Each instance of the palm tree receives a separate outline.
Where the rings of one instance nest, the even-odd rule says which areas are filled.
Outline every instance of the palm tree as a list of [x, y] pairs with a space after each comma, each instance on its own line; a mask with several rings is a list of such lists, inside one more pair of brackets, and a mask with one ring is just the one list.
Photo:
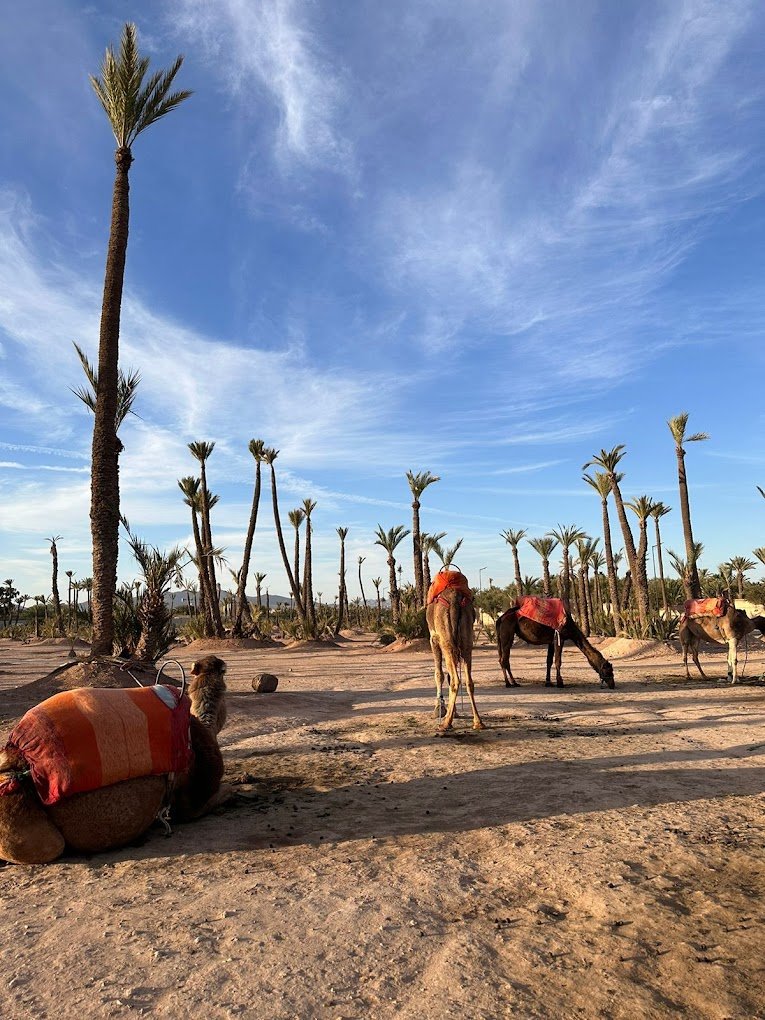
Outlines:
[[269, 465], [271, 474], [272, 503], [275, 528], [285, 570], [296, 607], [298, 612], [305, 637], [315, 637], [315, 627], [307, 615], [301, 596], [298, 579], [294, 577], [287, 555], [278, 507], [278, 495], [275, 469], [274, 464], [279, 451], [273, 448], [265, 448], [262, 455], [264, 462]]
[[167, 651], [174, 635], [172, 614], [166, 604], [165, 597], [173, 581], [179, 573], [185, 550], [178, 546], [165, 553], [137, 538], [131, 531], [127, 522], [122, 519], [128, 534], [128, 541], [143, 574], [145, 589], [138, 608], [138, 614], [141, 625], [141, 632], [135, 651], [136, 659], [154, 662]]
[[[668, 548], [668, 555], [673, 567], [681, 580], [683, 584], [684, 591], [686, 596], [688, 596], [690, 572], [690, 565], [687, 560], [683, 559], [680, 554]], [[692, 557], [691, 562], [697, 564], [701, 557], [703, 549], [703, 543], [699, 542], [694, 542], [691, 555]], [[700, 579], [700, 590], [702, 596], [703, 594], [703, 586]], [[699, 578], [702, 571], [698, 570]]]
[[585, 635], [589, 638], [591, 623], [594, 618], [592, 599], [589, 581], [589, 570], [592, 565], [599, 541], [598, 537], [594, 539], [584, 537], [577, 540], [577, 546], [579, 573], [580, 598], [583, 624], [582, 629]]
[[63, 618], [60, 597], [58, 587], [58, 554], [57, 543], [63, 536], [57, 535], [47, 540], [50, 542], [50, 551], [52, 558], [52, 596], [54, 613], [55, 629], [56, 636], [62, 637], [64, 633]]
[[527, 529], [520, 529], [516, 530], [508, 529], [500, 533], [502, 538], [511, 546], [514, 564], [516, 594], [519, 598], [522, 595], [520, 567], [518, 553], [518, 544], [527, 533]]
[[686, 411], [668, 420], [667, 424], [674, 440], [677, 462], [680, 505], [686, 552], [686, 558], [689, 570], [688, 598], [699, 598], [701, 592], [696, 562], [693, 558], [694, 541], [692, 530], [686, 472], [685, 467], [685, 443], [704, 441], [709, 438], [707, 433], [699, 432], [689, 436], [685, 435], [689, 415]]
[[296, 508], [288, 512], [288, 518], [295, 531], [294, 548], [294, 576], [299, 582], [300, 574], [300, 538], [299, 531], [305, 516], [305, 511], [301, 508]]
[[647, 530], [647, 522], [652, 513], [653, 501], [648, 495], [642, 495], [625, 504], [637, 515], [639, 526], [639, 541], [636, 556], [636, 566], [639, 577], [639, 584], [645, 588], [646, 593], [648, 593], [647, 566], [646, 561], [648, 545]]
[[132, 146], [139, 134], [176, 107], [192, 93], [188, 91], [169, 91], [183, 60], [180, 55], [168, 70], [154, 73], [145, 81], [149, 60], [138, 55], [136, 25], [125, 24], [118, 55], [110, 46], [106, 52], [99, 77], [90, 76], [90, 81], [107, 115], [117, 143], [110, 231], [107, 253], [100, 327], [98, 366], [98, 385], [93, 433], [91, 473], [91, 529], [93, 549], [93, 621], [92, 654], [111, 655], [114, 636], [114, 598], [117, 580], [118, 540], [120, 506], [119, 493], [117, 420], [119, 385], [118, 363], [121, 307], [129, 224], [129, 170], [133, 159]]
[[562, 577], [563, 599], [566, 604], [570, 601], [570, 557], [569, 552], [570, 546], [587, 536], [583, 530], [575, 525], [565, 526], [558, 525], [557, 529], [553, 529], [549, 532], [549, 536], [557, 540], [562, 550]]
[[306, 611], [315, 629], [316, 623], [316, 611], [314, 603], [312, 580], [312, 522], [311, 515], [317, 504], [314, 500], [307, 498], [303, 500], [303, 510], [306, 522], [304, 568], [303, 591], [303, 602]]
[[391, 607], [394, 628], [398, 623], [400, 615], [400, 595], [396, 579], [396, 561], [394, 555], [395, 550], [400, 543], [411, 532], [402, 525], [398, 525], [385, 532], [381, 525], [377, 526], [375, 544], [380, 546], [387, 552], [387, 561], [389, 568], [389, 583]]
[[[608, 497], [611, 492], [611, 482], [610, 475], [606, 472], [595, 472], [594, 476], [583, 474], [583, 480], [597, 492], [601, 500], [602, 522], [605, 558], [612, 618], [614, 622], [615, 633], [619, 634], [623, 628], [619, 598], [618, 586], [613, 554], [608, 507]], [[618, 483], [624, 477], [620, 472], [615, 475]]]
[[432, 534], [421, 532], [421, 547], [423, 558], [423, 585], [426, 595], [431, 585], [431, 574], [429, 558], [430, 553], [435, 551], [439, 543], [445, 536], [447, 532], [443, 532]]
[[552, 591], [549, 564], [550, 556], [558, 544], [558, 540], [550, 536], [544, 536], [527, 540], [530, 545], [540, 556], [542, 560], [544, 583], [544, 595], [550, 598]]
[[765, 547], [759, 547], [753, 550], [753, 554], [759, 561], [765, 565]]
[[[647, 631], [649, 620], [649, 613], [647, 585], [642, 585], [642, 578], [637, 569], [637, 553], [633, 537], [626, 514], [625, 505], [619, 485], [622, 475], [617, 472], [617, 466], [625, 454], [624, 444], [619, 444], [609, 451], [603, 449], [582, 467], [584, 471], [593, 464], [603, 468], [609, 478], [624, 542], [624, 547], [629, 567], [630, 575], [635, 586], [639, 621], [641, 630]], [[626, 597], [623, 604], [627, 602]]]
[[755, 568], [756, 563], [748, 557], [742, 556], [734, 556], [727, 562], [732, 572], [736, 573], [737, 593], [739, 599], [743, 599], [744, 595], [743, 593], [744, 575]]
[[256, 587], [256, 599], [258, 607], [262, 609], [262, 597], [261, 593], [262, 583], [267, 575], [266, 573], [256, 572], [254, 576]]
[[454, 546], [444, 549], [440, 544], [436, 544], [434, 551], [435, 551], [443, 566], [448, 567], [452, 564], [457, 552], [460, 548], [464, 540], [462, 537], [455, 544]]
[[655, 501], [651, 511], [651, 515], [654, 519], [655, 526], [657, 558], [662, 597], [664, 615], [665, 619], [669, 616], [669, 610], [666, 583], [664, 574], [661, 539], [659, 522], [660, 518], [666, 515], [671, 511], [671, 507], [668, 506], [661, 501]]
[[215, 443], [201, 441], [189, 443], [188, 448], [192, 455], [200, 464], [200, 487], [199, 491], [201, 524], [201, 529], [204, 548], [204, 557], [202, 563], [202, 568], [206, 573], [208, 584], [208, 592], [212, 598], [211, 612], [214, 625], [214, 632], [216, 637], [223, 637], [224, 629], [221, 618], [219, 601], [217, 595], [217, 582], [214, 563], [210, 511], [218, 499], [211, 496], [207, 486], [206, 473], [206, 462], [214, 450]]
[[361, 594], [362, 599], [364, 608], [366, 609], [366, 600], [362, 580], [362, 573], [361, 568], [364, 561], [366, 557], [359, 555], [357, 560], [358, 566], [358, 576]]
[[345, 571], [345, 541], [349, 529], [346, 527], [338, 527], [336, 530], [340, 540], [339, 592], [338, 597], [338, 614], [334, 632], [335, 636], [339, 635], [343, 623], [344, 609], [347, 598]]
[[246, 587], [252, 548], [257, 522], [262, 481], [261, 476], [261, 470], [264, 448], [264, 442], [260, 439], [251, 439], [248, 444], [248, 450], [255, 460], [256, 470], [252, 504], [244, 548], [242, 564], [238, 577], [235, 616], [232, 628], [232, 636], [237, 637], [241, 636], [243, 617], [247, 606]]
[[377, 614], [376, 626], [378, 631], [382, 624], [382, 611], [380, 591], [380, 587], [382, 583], [382, 578], [378, 577], [371, 580], [376, 590]]
[[414, 572], [416, 594], [418, 605], [424, 605], [425, 595], [423, 567], [423, 556], [421, 544], [420, 522], [419, 513], [421, 505], [419, 499], [425, 489], [430, 485], [441, 479], [427, 471], [416, 473], [408, 470], [406, 475], [413, 497], [412, 507], [413, 513], [413, 525], [412, 529]]
[[200, 479], [192, 476], [186, 476], [178, 481], [178, 485], [184, 496], [184, 503], [191, 508], [192, 516], [192, 530], [194, 539], [196, 554], [193, 558], [198, 570], [201, 608], [205, 619], [205, 636], [213, 636], [215, 631], [212, 613], [212, 604], [214, 600], [214, 595], [209, 586], [209, 578], [204, 568], [206, 560], [203, 540], [199, 523], [201, 508]]

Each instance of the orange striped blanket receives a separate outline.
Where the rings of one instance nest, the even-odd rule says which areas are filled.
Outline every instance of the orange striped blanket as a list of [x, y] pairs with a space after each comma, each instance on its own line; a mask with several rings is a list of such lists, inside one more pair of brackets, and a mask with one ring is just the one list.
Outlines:
[[444, 590], [453, 588], [459, 591], [468, 598], [472, 600], [472, 592], [467, 578], [460, 572], [456, 570], [441, 569], [428, 589], [426, 604], [432, 603]]
[[552, 628], [557, 631], [562, 628], [566, 620], [566, 610], [562, 599], [527, 596], [520, 596], [516, 601], [518, 615]]
[[687, 600], [684, 604], [684, 618], [691, 618], [707, 616], [720, 617], [726, 614], [729, 604], [727, 599], [720, 597], [691, 600]]
[[157, 685], [153, 687], [130, 689], [81, 688], [55, 695], [28, 711], [13, 730], [6, 746], [17, 749], [26, 760], [42, 804], [51, 805], [64, 798], [132, 778], [183, 771], [190, 763], [191, 753], [189, 729], [190, 701], [172, 686]]

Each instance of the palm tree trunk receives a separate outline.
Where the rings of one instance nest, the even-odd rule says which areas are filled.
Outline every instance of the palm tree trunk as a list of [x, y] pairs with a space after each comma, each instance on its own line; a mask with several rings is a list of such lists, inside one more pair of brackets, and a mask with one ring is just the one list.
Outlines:
[[515, 580], [517, 597], [520, 597], [523, 593], [523, 588], [518, 554], [517, 545], [512, 545], [512, 552], [514, 564]]
[[642, 584], [645, 573], [645, 565], [641, 574], [639, 567], [637, 552], [627, 517], [623, 500], [615, 473], [610, 473], [612, 487], [617, 513], [621, 528], [632, 581], [635, 591], [638, 614], [641, 630], [647, 630], [649, 619], [647, 584]]
[[701, 590], [695, 554], [695, 548], [692, 530], [686, 472], [684, 462], [685, 452], [681, 444], [676, 444], [676, 452], [678, 471], [678, 480], [681, 514], [686, 553], [686, 559], [689, 569], [689, 578], [686, 593], [689, 598], [696, 599], [701, 598]]
[[202, 567], [207, 576], [208, 592], [212, 601], [211, 608], [215, 636], [220, 638], [224, 636], [224, 628], [221, 616], [219, 592], [214, 563], [211, 528], [209, 491], [207, 487], [205, 461], [203, 458], [200, 462], [202, 535], [205, 547], [205, 554]]
[[549, 559], [542, 556], [543, 577], [544, 591], [543, 593], [545, 597], [551, 597], [552, 591], [549, 563]]
[[57, 637], [63, 636], [64, 631], [63, 624], [62, 611], [57, 581], [58, 569], [58, 556], [56, 543], [52, 542], [51, 548], [52, 562], [52, 594], [54, 610], [54, 618]]
[[[346, 606], [345, 563], [345, 549], [344, 540], [341, 539], [340, 569], [339, 574], [340, 579], [339, 586], [338, 609], [338, 615], [334, 632], [335, 636], [338, 636], [342, 628], [344, 614]], [[350, 617], [348, 613], [349, 622], [350, 624]]]
[[396, 580], [396, 562], [394, 557], [390, 556], [387, 561], [388, 562], [390, 578], [389, 583], [391, 607], [392, 611], [392, 620], [394, 627], [397, 625], [400, 615], [400, 598]]
[[418, 606], [424, 605], [425, 598], [423, 564], [423, 559], [421, 543], [420, 520], [419, 515], [420, 503], [416, 498], [412, 504], [413, 514], [413, 524], [412, 528], [413, 544], [413, 561], [416, 597]]
[[304, 574], [303, 601], [305, 614], [311, 622], [315, 632], [316, 627], [316, 611], [312, 583], [312, 528], [310, 516], [306, 515], [306, 529], [304, 563]]
[[579, 575], [579, 590], [580, 616], [582, 623], [581, 629], [586, 637], [590, 637], [590, 622], [589, 609], [586, 588], [587, 583], [584, 568], [580, 568]]
[[110, 230], [106, 262], [99, 341], [98, 376], [92, 447], [91, 474], [91, 507], [90, 511], [93, 565], [93, 616], [92, 655], [110, 655], [113, 649], [114, 631], [114, 597], [117, 581], [119, 515], [120, 511], [118, 457], [120, 447], [116, 430], [120, 318], [129, 225], [129, 171], [132, 161], [130, 147], [119, 147], [114, 155], [116, 164]]
[[261, 463], [256, 461], [256, 476], [251, 510], [245, 543], [242, 564], [236, 596], [236, 611], [232, 629], [232, 637], [240, 637], [242, 630], [242, 622], [245, 610], [246, 600], [246, 586], [252, 547], [257, 521], [261, 489]]
[[614, 561], [610, 528], [610, 522], [606, 497], [602, 502], [602, 522], [607, 575], [610, 602], [615, 631], [617, 635], [623, 630], [617, 576]]
[[[292, 571], [286, 551], [278, 506], [278, 497], [275, 471], [273, 463], [270, 464], [271, 476], [272, 500], [274, 522], [283, 562], [292, 594], [300, 617], [304, 632], [306, 637], [314, 637], [315, 633], [307, 616], [297, 583]], [[267, 608], [269, 608], [268, 603], [268, 591], [267, 594]]]

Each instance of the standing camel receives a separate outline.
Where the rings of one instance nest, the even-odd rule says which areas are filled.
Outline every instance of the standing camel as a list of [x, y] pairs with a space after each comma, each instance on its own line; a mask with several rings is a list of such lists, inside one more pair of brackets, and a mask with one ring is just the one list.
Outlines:
[[443, 704], [444, 660], [449, 678], [449, 700], [445, 716], [439, 730], [443, 734], [451, 728], [455, 714], [457, 693], [459, 688], [459, 664], [464, 663], [467, 689], [473, 716], [473, 729], [484, 729], [476, 706], [472, 670], [473, 629], [475, 616], [471, 593], [466, 578], [458, 571], [441, 570], [428, 591], [426, 616], [435, 666], [436, 700], [436, 714], [440, 719]]
[[554, 658], [556, 673], [556, 683], [558, 687], [564, 686], [561, 671], [562, 650], [566, 640], [572, 641], [583, 653], [591, 666], [599, 675], [602, 687], [615, 688], [613, 667], [587, 639], [569, 612], [565, 612], [565, 622], [557, 629], [520, 614], [518, 605], [509, 609], [498, 618], [496, 628], [499, 662], [503, 672], [506, 687], [518, 686], [510, 668], [510, 652], [516, 636], [532, 645], [547, 645], [546, 675], [545, 686], [551, 686], [551, 668]]
[[702, 669], [698, 657], [699, 644], [703, 641], [719, 645], [728, 645], [727, 675], [733, 685], [738, 681], [737, 663], [737, 646], [742, 639], [755, 630], [765, 634], [765, 617], [759, 616], [750, 619], [744, 611], [729, 605], [723, 615], [708, 615], [690, 616], [687, 611], [680, 620], [679, 637], [682, 645], [687, 678], [690, 679], [688, 663], [688, 654], [689, 650], [702, 678], [708, 679]]

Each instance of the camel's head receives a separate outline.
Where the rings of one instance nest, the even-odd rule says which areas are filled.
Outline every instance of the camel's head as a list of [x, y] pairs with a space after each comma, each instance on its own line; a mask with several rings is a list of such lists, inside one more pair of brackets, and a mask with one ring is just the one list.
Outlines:
[[[197, 684], [204, 678], [219, 678], [225, 688], [225, 683], [224, 678], [227, 667], [225, 661], [214, 655], [208, 655], [194, 662], [191, 669], [191, 676], [197, 679]], [[190, 686], [194, 686], [194, 680]]]
[[609, 661], [604, 660], [599, 672], [602, 687], [606, 687], [610, 689], [614, 689], [615, 685], [613, 666]]

